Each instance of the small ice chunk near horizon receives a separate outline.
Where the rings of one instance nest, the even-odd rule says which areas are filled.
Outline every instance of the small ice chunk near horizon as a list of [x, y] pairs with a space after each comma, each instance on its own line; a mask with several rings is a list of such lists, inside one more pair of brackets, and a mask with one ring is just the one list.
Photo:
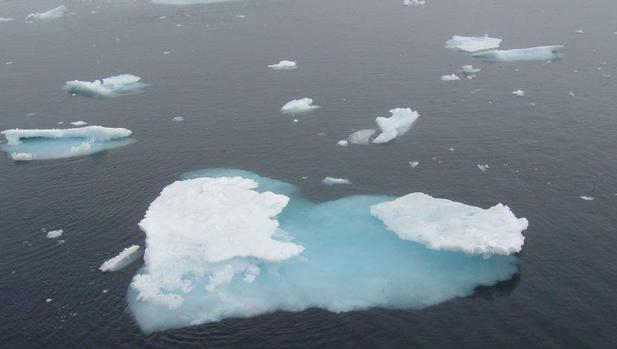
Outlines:
[[0, 22], [7, 22], [15, 20], [13, 19], [15, 18], [7, 17], [0, 17]]
[[172, 121], [176, 122], [180, 122], [184, 121], [184, 118], [181, 116], [176, 116], [172, 118]]
[[343, 147], [347, 147], [349, 144], [350, 143], [346, 140], [341, 140], [337, 142], [338, 145]]
[[33, 154], [31, 153], [19, 153], [13, 152], [15, 153], [11, 153], [10, 156], [13, 160], [18, 161], [30, 161], [34, 159]]
[[409, 161], [409, 164], [411, 168], [416, 168], [420, 163], [417, 161]]
[[524, 237], [521, 232], [528, 228], [528, 221], [524, 218], [517, 218], [508, 207], [500, 203], [488, 209], [481, 208], [445, 199], [435, 198], [423, 193], [412, 193], [394, 200], [371, 206], [371, 214], [381, 220], [387, 228], [395, 233], [402, 239], [421, 243], [431, 249], [438, 250], [460, 251], [468, 254], [491, 255], [508, 255], [520, 252], [524, 243]]
[[322, 184], [330, 186], [334, 185], [345, 184], [352, 184], [352, 183], [349, 179], [343, 178], [326, 177], [322, 180]]
[[585, 32], [581, 29], [580, 29], [576, 30], [577, 35], [578, 34], [581, 34]]
[[371, 142], [379, 144], [387, 143], [404, 134], [409, 130], [420, 115], [419, 113], [408, 108], [398, 108], [390, 110], [391, 115], [389, 118], [383, 117], [377, 117], [376, 122], [382, 132]]
[[296, 69], [297, 65], [295, 61], [285, 60], [281, 60], [279, 63], [273, 64], [266, 66], [274, 70], [289, 70]]
[[133, 262], [138, 258], [140, 250], [140, 245], [133, 245], [122, 250], [119, 254], [112, 258], [104, 262], [99, 268], [100, 271], [105, 272], [112, 272], [120, 270], [127, 266]]
[[81, 121], [77, 121], [73, 122], [70, 122], [71, 125], [78, 126], [82, 126], [87, 125], [87, 122]]
[[595, 200], [595, 198], [590, 196], [580, 196], [579, 198], [586, 201], [591, 201]]
[[441, 77], [441, 81], [456, 81], [461, 79], [455, 74], [451, 74], [449, 75], [442, 75]]
[[403, 5], [408, 6], [421, 6], [426, 4], [426, 1], [424, 0], [403, 0]]
[[357, 131], [353, 132], [348, 136], [347, 141], [353, 144], [359, 144], [366, 145], [370, 143], [370, 138], [376, 133], [376, 129], [362, 129]]
[[529, 61], [550, 61], [558, 59], [562, 57], [562, 53], [563, 45], [552, 45], [550, 46], [543, 46], [519, 49], [503, 50], [492, 50], [475, 53], [471, 56], [488, 62], [506, 62]]
[[521, 97], [525, 96], [525, 92], [524, 91], [519, 89], [520, 90], [516, 90], [512, 92], [512, 95], [516, 96]]
[[64, 17], [68, 14], [68, 10], [65, 5], [61, 5], [57, 7], [42, 13], [36, 12], [28, 14], [25, 19], [25, 23], [32, 23], [45, 20], [58, 19]]
[[307, 113], [320, 107], [317, 105], [313, 105], [313, 99], [309, 98], [302, 98], [287, 102], [281, 109], [282, 114], [294, 114]]
[[58, 238], [62, 236], [64, 232], [63, 229], [56, 229], [58, 230], [54, 230], [47, 232], [46, 237], [50, 239], [53, 239]]
[[66, 82], [64, 88], [69, 94], [91, 97], [104, 98], [136, 93], [148, 85], [144, 83], [140, 82], [141, 77], [129, 74], [122, 74], [92, 81], [93, 82], [75, 80]]
[[472, 53], [474, 52], [498, 48], [502, 40], [502, 39], [490, 37], [487, 35], [480, 37], [469, 37], [454, 35], [450, 40], [446, 41], [445, 48], [453, 49], [465, 52]]
[[486, 171], [490, 168], [488, 164], [477, 164], [477, 167], [481, 170], [479, 171], [484, 172]]

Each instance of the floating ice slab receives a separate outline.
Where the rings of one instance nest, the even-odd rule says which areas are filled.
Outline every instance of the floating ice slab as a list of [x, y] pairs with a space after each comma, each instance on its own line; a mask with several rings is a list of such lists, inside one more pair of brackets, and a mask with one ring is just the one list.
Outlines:
[[0, 149], [6, 152], [15, 160], [40, 160], [65, 158], [88, 155], [106, 150], [120, 147], [135, 142], [130, 138], [132, 131], [122, 128], [108, 128], [100, 126], [89, 126], [80, 128], [60, 129], [13, 129], [0, 132], [6, 139], [8, 143], [0, 145]]
[[426, 1], [424, 0], [403, 0], [403, 5], [408, 6], [421, 6], [426, 4]]
[[[304, 198], [296, 186], [239, 170], [214, 169], [194, 172], [183, 176], [186, 180], [169, 185], [152, 204], [140, 225], [146, 233], [145, 267], [134, 277], [128, 292], [129, 307], [142, 331], [149, 332], [194, 325], [234, 317], [246, 317], [277, 311], [300, 311], [314, 307], [339, 312], [374, 308], [419, 309], [473, 293], [477, 286], [487, 286], [512, 278], [518, 269], [516, 256], [494, 256], [489, 258], [457, 252], [430, 250], [421, 244], [401, 239], [370, 213], [370, 207], [394, 199], [386, 196], [353, 196], [329, 202], [315, 203]], [[449, 222], [446, 212], [438, 214], [437, 218]]]
[[274, 70], [290, 70], [298, 68], [296, 62], [287, 60], [281, 60], [280, 62], [276, 64], [268, 65], [268, 67]]
[[126, 248], [122, 251], [116, 256], [104, 262], [99, 268], [100, 271], [105, 272], [112, 272], [120, 270], [124, 268], [139, 258], [140, 246], [138, 245], [133, 245]]
[[322, 180], [322, 184], [330, 186], [340, 184], [352, 184], [352, 182], [348, 179], [342, 178], [326, 177]]
[[61, 5], [57, 7], [42, 13], [37, 12], [28, 14], [24, 21], [27, 23], [32, 23], [40, 21], [56, 19], [64, 17], [68, 14], [68, 10], [65, 5]]
[[371, 142], [376, 143], [386, 143], [392, 141], [397, 137], [406, 133], [419, 116], [419, 113], [408, 108], [398, 108], [390, 110], [391, 115], [389, 118], [381, 117], [377, 117], [376, 122], [382, 132]]
[[441, 78], [442, 81], [457, 81], [461, 79], [456, 75], [454, 74], [449, 74], [451, 75], [442, 75]]
[[365, 145], [370, 143], [370, 138], [373, 137], [377, 130], [373, 129], [363, 129], [354, 132], [349, 135], [347, 139], [350, 143], [357, 144], [363, 144]]
[[76, 126], [83, 126], [87, 125], [87, 122], [81, 121], [77, 121], [73, 122], [70, 122], [71, 125]]
[[524, 218], [517, 218], [506, 205], [498, 204], [488, 209], [484, 209], [444, 199], [438, 199], [422, 193], [412, 193], [392, 201], [381, 203], [371, 207], [371, 214], [383, 221], [385, 225], [402, 239], [414, 241], [423, 244], [432, 249], [458, 251], [471, 254], [490, 255], [494, 254], [507, 255], [521, 251], [524, 241], [522, 233], [528, 226], [528, 221]]
[[64, 88], [69, 94], [91, 97], [98, 97], [102, 98], [107, 97], [113, 97], [136, 93], [148, 85], [141, 82], [140, 83], [141, 77], [129, 74], [123, 74], [96, 80], [91, 82], [74, 80], [75, 81], [67, 81]]
[[479, 68], [475, 68], [471, 65], [463, 65], [460, 70], [463, 74], [470, 75], [475, 74], [481, 71], [481, 69]]
[[296, 114], [307, 113], [320, 107], [313, 104], [313, 99], [309, 98], [303, 98], [301, 99], [293, 100], [286, 103], [281, 109], [282, 113], [287, 114]]
[[519, 89], [520, 90], [516, 90], [512, 92], [512, 95], [519, 97], [521, 97], [525, 96], [525, 92], [524, 91]]
[[493, 50], [475, 53], [472, 56], [488, 62], [505, 62], [528, 61], [550, 61], [558, 59], [562, 57], [562, 53], [563, 45], [553, 45], [551, 46], [542, 46], [522, 49], [500, 50]]
[[502, 39], [490, 37], [487, 35], [480, 37], [469, 37], [454, 35], [450, 40], [446, 41], [446, 48], [458, 50], [471, 53], [484, 50], [488, 50], [498, 48], [502, 40]]
[[62, 236], [64, 231], [61, 229], [56, 229], [58, 230], [53, 230], [48, 232], [46, 235], [47, 238], [53, 239], [58, 238]]
[[5, 17], [0, 17], [0, 22], [7, 22], [15, 20], [13, 19], [15, 18]]

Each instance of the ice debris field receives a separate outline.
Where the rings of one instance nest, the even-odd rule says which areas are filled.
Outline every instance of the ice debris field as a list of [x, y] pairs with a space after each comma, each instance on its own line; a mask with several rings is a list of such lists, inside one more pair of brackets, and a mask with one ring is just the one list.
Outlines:
[[313, 307], [340, 312], [376, 307], [418, 309], [473, 293], [476, 287], [511, 279], [518, 271], [518, 259], [513, 253], [521, 250], [527, 220], [516, 218], [508, 207], [498, 204], [489, 210], [415, 193], [399, 198], [384, 196], [351, 196], [328, 202], [314, 203], [304, 198], [296, 186], [241, 170], [209, 169], [185, 174], [182, 180], [169, 184], [151, 204], [139, 226], [146, 233], [145, 265], [132, 280], [128, 291], [129, 307], [143, 331], [150, 332], [199, 324], [234, 317], [245, 317], [277, 311], [300, 311]]
[[70, 94], [88, 97], [96, 97], [100, 98], [111, 97], [136, 93], [148, 85], [141, 82], [141, 77], [129, 74], [122, 74], [96, 80], [91, 82], [75, 80], [66, 82], [64, 89]]
[[89, 126], [80, 128], [58, 129], [11, 129], [0, 132], [8, 142], [0, 145], [0, 149], [8, 154], [13, 160], [18, 161], [44, 160], [66, 158], [88, 155], [124, 146], [133, 143], [132, 131], [124, 128], [110, 128], [99, 126]]

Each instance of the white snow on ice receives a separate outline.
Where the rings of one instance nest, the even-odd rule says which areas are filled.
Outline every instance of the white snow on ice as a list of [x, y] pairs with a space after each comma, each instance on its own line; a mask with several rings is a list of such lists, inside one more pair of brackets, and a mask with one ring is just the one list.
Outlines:
[[47, 232], [46, 237], [52, 239], [58, 238], [62, 236], [64, 232], [62, 229], [56, 229], [58, 230], [54, 230]]
[[149, 86], [141, 82], [140, 83], [141, 77], [129, 74], [122, 74], [92, 81], [93, 82], [75, 80], [66, 82], [64, 88], [69, 94], [91, 97], [114, 97], [138, 92], [144, 87]]
[[114, 257], [104, 262], [99, 268], [100, 271], [105, 272], [112, 272], [120, 270], [127, 266], [137, 259], [139, 255], [140, 245], [133, 245], [126, 248]]
[[450, 40], [446, 41], [445, 47], [450, 49], [454, 49], [470, 53], [480, 51], [498, 48], [502, 40], [502, 39], [490, 37], [487, 35], [480, 37], [469, 37], [454, 35]]
[[441, 78], [442, 81], [457, 81], [461, 79], [455, 74], [451, 74], [449, 75], [442, 75]]
[[296, 69], [297, 65], [295, 61], [283, 60], [282, 59], [279, 63], [275, 64], [268, 65], [268, 67], [274, 70], [289, 70]]
[[322, 180], [322, 184], [330, 186], [334, 185], [343, 184], [352, 184], [352, 182], [348, 179], [342, 178], [326, 177]]
[[68, 14], [68, 10], [65, 5], [61, 5], [57, 7], [47, 11], [41, 13], [37, 12], [32, 13], [28, 14], [24, 21], [27, 23], [32, 23], [45, 20], [58, 19], [64, 17]]
[[414, 111], [409, 108], [398, 108], [390, 110], [391, 115], [389, 118], [381, 117], [377, 117], [376, 122], [382, 132], [371, 142], [376, 143], [387, 143], [404, 134], [408, 131], [420, 115], [415, 111]]
[[286, 103], [281, 109], [282, 113], [287, 114], [297, 114], [309, 112], [320, 107], [313, 104], [313, 99], [309, 98], [300, 98], [302, 99], [293, 100]]

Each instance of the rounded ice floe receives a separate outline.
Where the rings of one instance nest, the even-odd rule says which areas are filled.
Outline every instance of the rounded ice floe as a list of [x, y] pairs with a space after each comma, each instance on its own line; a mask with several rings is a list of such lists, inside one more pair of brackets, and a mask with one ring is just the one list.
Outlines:
[[520, 252], [524, 242], [522, 231], [528, 227], [528, 221], [524, 218], [517, 218], [506, 205], [498, 204], [488, 209], [484, 209], [444, 199], [435, 198], [422, 193], [412, 193], [392, 201], [381, 203], [371, 207], [371, 214], [383, 221], [385, 225], [402, 239], [414, 241], [423, 244], [432, 249], [458, 251], [473, 254], [489, 255], [493, 254], [504, 255]]
[[279, 63], [268, 65], [268, 67], [274, 70], [289, 70], [296, 69], [297, 65], [295, 61], [285, 60], [281, 60]]
[[391, 115], [389, 118], [381, 117], [377, 117], [376, 122], [382, 132], [371, 142], [376, 143], [386, 143], [407, 132], [420, 115], [419, 113], [408, 108], [398, 108], [390, 110]]
[[337, 143], [339, 146], [346, 147], [350, 144], [349, 143], [347, 140], [339, 140]]
[[340, 184], [352, 184], [352, 182], [348, 179], [342, 178], [326, 177], [322, 180], [322, 184], [330, 186]]
[[104, 262], [99, 268], [100, 271], [105, 272], [112, 272], [120, 270], [127, 266], [137, 259], [139, 255], [140, 245], [133, 245], [126, 248], [114, 257]]
[[480, 37], [469, 37], [454, 35], [451, 39], [447, 41], [445, 46], [446, 48], [458, 50], [471, 53], [474, 52], [498, 48], [502, 40], [502, 39], [490, 37], [487, 35]]
[[16, 161], [29, 161], [34, 160], [34, 157], [32, 153], [20, 153], [14, 152], [10, 154], [10, 156], [11, 158]]
[[294, 114], [305, 113], [313, 110], [319, 108], [319, 106], [313, 104], [313, 99], [309, 98], [300, 98], [302, 99], [293, 100], [286, 103], [281, 109], [282, 113], [287, 114]]

